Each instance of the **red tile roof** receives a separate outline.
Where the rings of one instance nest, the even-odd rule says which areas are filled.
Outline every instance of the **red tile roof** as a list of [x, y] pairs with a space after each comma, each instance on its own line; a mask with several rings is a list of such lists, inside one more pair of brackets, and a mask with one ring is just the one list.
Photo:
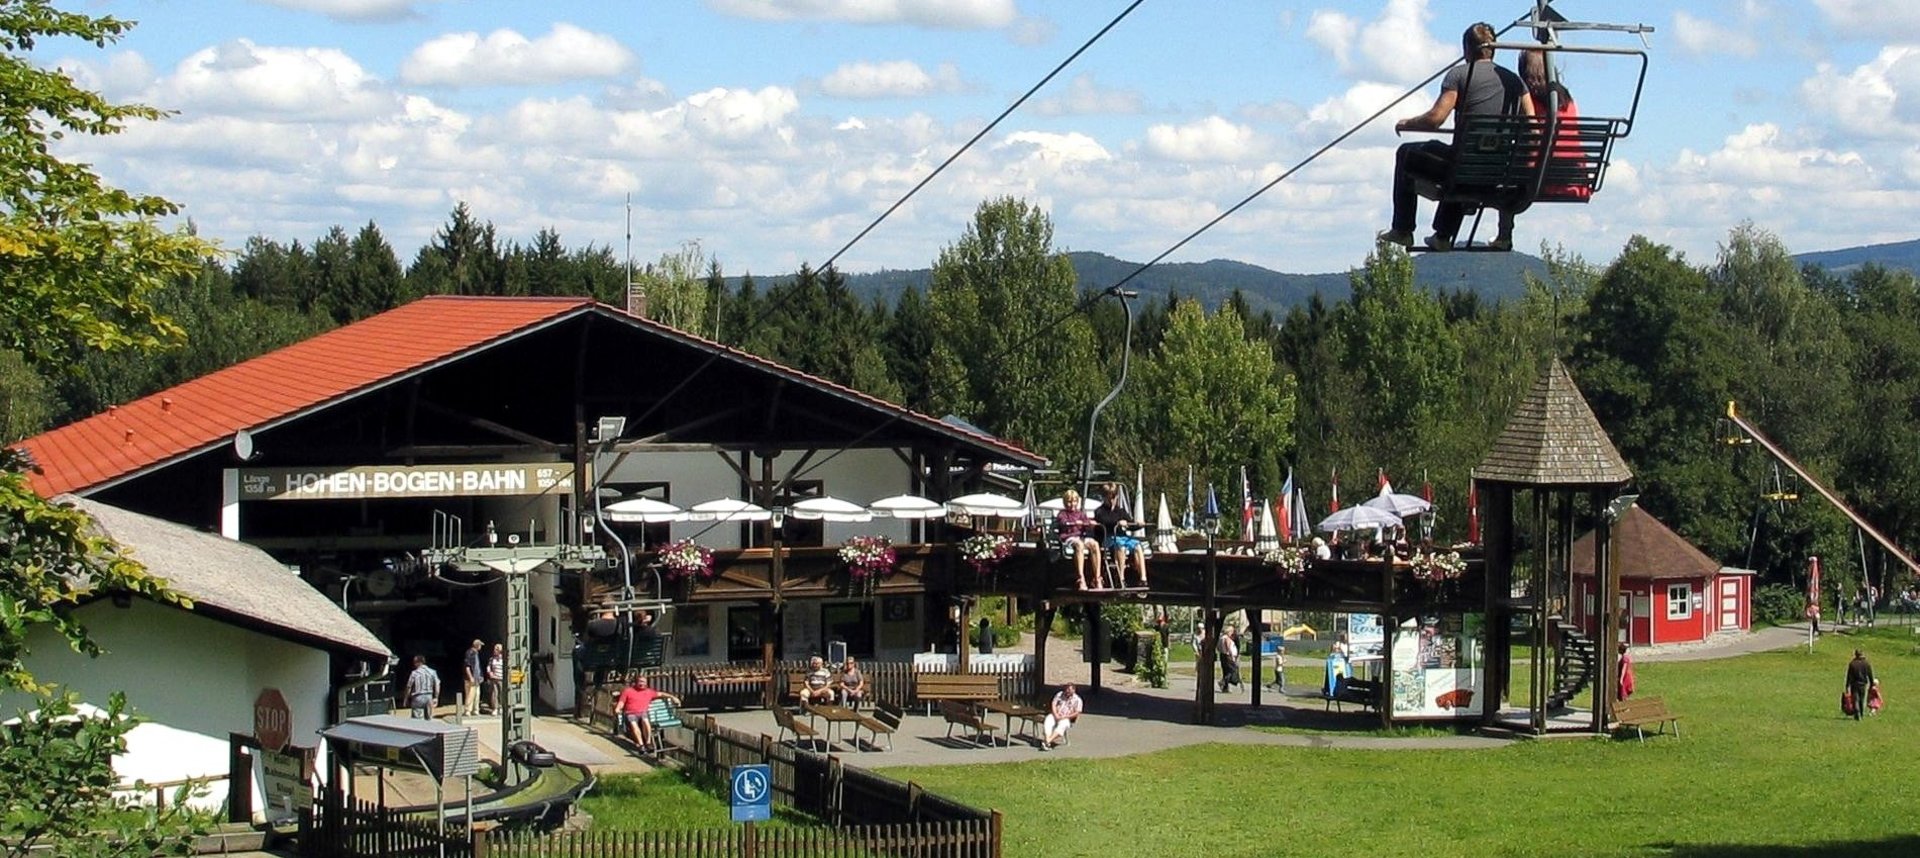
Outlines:
[[[1619, 568], [1621, 577], [1627, 579], [1682, 579], [1714, 577], [1723, 566], [1640, 507], [1631, 507], [1615, 527], [1616, 540], [1613, 561]], [[1569, 563], [1572, 575], [1591, 577], [1594, 573], [1594, 532], [1590, 532], [1575, 540], [1570, 550]]]
[[31, 484], [45, 496], [96, 489], [192, 453], [229, 442], [238, 430], [258, 431], [327, 405], [344, 396], [371, 390], [508, 337], [549, 325], [582, 312], [600, 312], [728, 359], [789, 377], [925, 428], [996, 450], [1010, 458], [1034, 464], [1046, 459], [1001, 439], [924, 415], [842, 385], [803, 373], [758, 356], [582, 298], [512, 298], [465, 296], [431, 296], [187, 382], [20, 442], [42, 467]]
[[493, 298], [434, 295], [116, 407], [23, 441], [43, 470], [31, 482], [44, 497], [93, 488], [231, 439], [239, 429], [256, 430], [297, 416], [349, 394], [374, 388], [403, 374], [444, 361], [502, 337], [548, 324], [574, 311], [591, 309], [595, 302], [584, 298]]

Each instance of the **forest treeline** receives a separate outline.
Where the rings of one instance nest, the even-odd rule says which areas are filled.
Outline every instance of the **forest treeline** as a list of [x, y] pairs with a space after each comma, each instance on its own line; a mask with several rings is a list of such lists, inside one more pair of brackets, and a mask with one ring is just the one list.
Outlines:
[[[1856, 580], [1864, 563], [1885, 590], [1906, 579], [1809, 490], [1794, 504], [1764, 501], [1780, 476], [1758, 448], [1724, 443], [1718, 421], [1729, 401], [1902, 546], [1920, 545], [1920, 287], [1912, 274], [1869, 266], [1840, 275], [1798, 266], [1778, 239], [1746, 224], [1732, 229], [1712, 262], [1698, 262], [1638, 236], [1604, 266], [1548, 251], [1546, 278], [1530, 278], [1524, 298], [1490, 304], [1468, 290], [1435, 295], [1416, 288], [1409, 256], [1384, 248], [1351, 273], [1352, 296], [1330, 304], [1316, 297], [1282, 315], [1249, 312], [1243, 295], [1211, 308], [1180, 297], [1133, 302], [1131, 331], [1120, 300], [1085, 289], [1054, 244], [1050, 217], [1018, 198], [983, 202], [968, 228], [934, 259], [929, 289], [862, 303], [833, 269], [733, 280], [696, 244], [686, 244], [633, 271], [649, 317], [934, 415], [955, 415], [1051, 457], [1065, 472], [1080, 469], [1092, 408], [1116, 382], [1127, 354], [1128, 384], [1099, 420], [1093, 442], [1096, 468], [1130, 476], [1143, 465], [1149, 490], [1183, 506], [1188, 469], [1237, 507], [1243, 467], [1256, 496], [1273, 497], [1290, 471], [1322, 514], [1336, 478], [1348, 504], [1372, 493], [1383, 471], [1402, 491], [1434, 486], [1442, 540], [1462, 537], [1468, 475], [1551, 356], [1560, 355], [1632, 469], [1643, 507], [1724, 563], [1759, 569], [1765, 582], [1795, 583], [1809, 554], [1824, 556], [1829, 575]], [[427, 295], [571, 295], [624, 306], [629, 277], [608, 247], [568, 248], [554, 231], [507, 241], [462, 205], [406, 265], [374, 224], [332, 230], [309, 243], [260, 237], [151, 295], [156, 307], [178, 325], [179, 345], [157, 354], [79, 349], [65, 355], [0, 351], [0, 434], [14, 440]]]

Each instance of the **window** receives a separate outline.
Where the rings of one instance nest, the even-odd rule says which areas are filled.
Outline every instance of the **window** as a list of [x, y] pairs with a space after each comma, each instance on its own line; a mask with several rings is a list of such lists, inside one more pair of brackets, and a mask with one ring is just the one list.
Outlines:
[[1667, 617], [1671, 620], [1682, 620], [1690, 618], [1692, 614], [1691, 604], [1692, 594], [1692, 584], [1674, 584], [1667, 587]]

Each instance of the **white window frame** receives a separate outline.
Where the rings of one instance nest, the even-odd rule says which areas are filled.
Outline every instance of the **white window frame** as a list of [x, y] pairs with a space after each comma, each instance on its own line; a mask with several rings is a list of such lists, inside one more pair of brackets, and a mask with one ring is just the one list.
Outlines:
[[1692, 602], [1693, 588], [1691, 583], [1680, 583], [1667, 585], [1667, 620], [1683, 620], [1692, 618]]

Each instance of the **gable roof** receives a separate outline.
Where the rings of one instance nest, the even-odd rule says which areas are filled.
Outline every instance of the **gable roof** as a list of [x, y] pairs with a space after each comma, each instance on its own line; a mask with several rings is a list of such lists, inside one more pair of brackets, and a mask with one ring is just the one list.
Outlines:
[[1633, 478], [1630, 470], [1601, 426], [1562, 362], [1556, 357], [1533, 385], [1480, 464], [1472, 471], [1475, 480], [1536, 486], [1622, 485]]
[[257, 547], [89, 499], [64, 496], [59, 501], [71, 503], [92, 516], [99, 531], [120, 544], [151, 573], [165, 579], [173, 591], [193, 601], [190, 611], [320, 649], [385, 659], [392, 653], [380, 639], [294, 572]]
[[41, 468], [30, 481], [43, 496], [94, 491], [230, 442], [238, 430], [260, 431], [398, 382], [498, 344], [589, 314], [597, 314], [740, 364], [783, 377], [1015, 461], [1044, 465], [1045, 458], [975, 429], [950, 425], [863, 393], [736, 349], [582, 298], [514, 298], [467, 296], [430, 296], [161, 391], [22, 441]]
[[[1622, 578], [1643, 579], [1710, 578], [1718, 574], [1722, 566], [1640, 507], [1636, 506], [1629, 509], [1614, 529], [1616, 537], [1614, 561]], [[1570, 551], [1569, 566], [1574, 575], [1590, 576], [1594, 574], [1594, 548], [1595, 532], [1591, 531], [1575, 540]]]

